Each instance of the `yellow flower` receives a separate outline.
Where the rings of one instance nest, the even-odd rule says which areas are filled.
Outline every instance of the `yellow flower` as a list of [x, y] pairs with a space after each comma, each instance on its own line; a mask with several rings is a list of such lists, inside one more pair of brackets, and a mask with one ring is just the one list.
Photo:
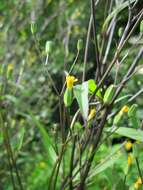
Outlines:
[[129, 111], [129, 107], [126, 105], [124, 106], [123, 106], [120, 112], [123, 113], [127, 113]]
[[133, 162], [133, 158], [132, 154], [128, 154], [127, 163], [128, 161], [128, 167], [129, 165], [130, 167]]
[[92, 119], [93, 119], [94, 115], [95, 116], [96, 111], [95, 107], [94, 109], [91, 109], [89, 114], [88, 117], [88, 121]]
[[133, 145], [131, 141], [127, 141], [125, 144], [125, 148], [128, 152], [132, 147]]
[[67, 89], [68, 88], [69, 89], [73, 88], [74, 83], [78, 81], [78, 79], [73, 76], [68, 75], [66, 78]]
[[140, 186], [142, 183], [141, 177], [140, 176], [137, 180], [137, 182]]
[[39, 164], [39, 166], [42, 170], [43, 169], [46, 167], [46, 163], [43, 161], [42, 160]]
[[136, 181], [134, 184], [134, 188], [137, 189], [139, 189], [139, 185]]
[[139, 188], [142, 183], [142, 181], [140, 177], [139, 177], [135, 183], [134, 182], [134, 187], [135, 189], [139, 189]]
[[8, 65], [7, 70], [8, 73], [12, 71], [14, 67], [14, 65], [12, 63]]

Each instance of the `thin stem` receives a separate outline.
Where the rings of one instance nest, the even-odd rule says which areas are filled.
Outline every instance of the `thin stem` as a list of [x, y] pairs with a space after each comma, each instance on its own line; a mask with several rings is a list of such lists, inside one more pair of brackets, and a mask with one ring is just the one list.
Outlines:
[[116, 16], [115, 16], [112, 21], [112, 25], [110, 33], [108, 42], [107, 46], [103, 60], [103, 64], [105, 64], [107, 60], [111, 45], [113, 38], [114, 33], [116, 24]]
[[99, 60], [99, 52], [97, 40], [97, 36], [96, 25], [96, 18], [95, 11], [96, 13], [95, 8], [95, 1], [93, 0], [91, 0], [91, 9], [93, 20], [93, 32], [95, 47], [95, 51], [96, 61], [96, 65], [95, 65], [97, 70], [96, 73], [96, 79], [97, 81], [100, 80], [101, 76], [101, 66]]
[[135, 159], [136, 161], [138, 172], [141, 179], [142, 185], [143, 183], [143, 178], [140, 166], [139, 161], [140, 160], [136, 157]]
[[[59, 93], [57, 88], [52, 77], [50, 73], [45, 66], [41, 51], [39, 47], [39, 45], [37, 39], [35, 35], [33, 35], [34, 40], [36, 48], [38, 52], [40, 59], [41, 62], [44, 67], [44, 71], [45, 70], [52, 85], [57, 95], [59, 96]], [[48, 58], [47, 56], [46, 60]]]
[[134, 31], [141, 19], [142, 19], [143, 15], [143, 10], [142, 12], [138, 19], [134, 25], [126, 38], [120, 47], [118, 46], [117, 50], [113, 59], [111, 63], [105, 72], [100, 81], [95, 91], [93, 96], [95, 95], [103, 83], [110, 72], [112, 68], [117, 60], [119, 56], [119, 55], [121, 52], [123, 48], [127, 42], [131, 35]]
[[73, 165], [75, 150], [76, 140], [76, 136], [74, 136], [73, 141], [73, 146], [71, 155], [70, 166], [70, 171], [69, 176], [71, 180], [70, 179], [70, 184], [69, 187], [70, 185], [70, 190], [73, 190], [72, 175], [73, 169]]
[[109, 113], [109, 107], [105, 109], [104, 115], [99, 125], [99, 127], [96, 134], [95, 141], [93, 145], [93, 147], [91, 153], [87, 162], [87, 164], [81, 179], [79, 187], [80, 190], [84, 189], [85, 183], [85, 181], [87, 177], [91, 167], [93, 160], [96, 150], [97, 147], [99, 143], [102, 133], [107, 117], [107, 116]]
[[84, 56], [83, 71], [82, 82], [86, 81], [85, 80], [86, 68], [87, 62], [88, 50], [89, 46], [89, 42], [91, 31], [92, 22], [93, 18], [91, 14], [90, 18], [88, 28], [86, 40], [86, 43]]
[[[0, 113], [0, 122], [2, 126], [4, 140], [6, 147], [7, 153], [9, 156], [9, 163], [11, 158], [11, 160], [12, 164], [14, 167], [17, 178], [18, 183], [21, 190], [23, 190], [23, 187], [19, 173], [16, 163], [16, 161], [15, 161], [11, 146], [10, 144], [8, 132], [7, 128], [4, 124], [3, 119]], [[15, 184], [13, 176], [12, 178], [12, 182], [14, 187], [15, 187]]]
[[10, 156], [9, 147], [7, 139], [7, 135], [6, 134], [4, 125], [3, 120], [1, 114], [0, 115], [0, 123], [2, 128], [3, 136], [3, 140], [7, 153], [8, 162], [10, 170], [11, 179], [13, 187], [14, 190], [16, 190], [16, 186], [13, 174], [13, 170]]

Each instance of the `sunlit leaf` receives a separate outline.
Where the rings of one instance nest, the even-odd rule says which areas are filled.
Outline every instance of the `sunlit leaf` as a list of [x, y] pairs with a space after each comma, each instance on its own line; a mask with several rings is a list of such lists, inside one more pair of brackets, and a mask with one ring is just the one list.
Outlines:
[[[94, 80], [93, 79], [89, 79], [91, 80], [88, 80], [88, 83], [89, 93], [94, 94], [95, 90], [96, 90], [97, 86]], [[102, 98], [102, 96], [100, 90], [101, 89], [99, 89], [96, 94], [98, 97]]]
[[44, 127], [38, 119], [30, 112], [31, 118], [33, 122], [36, 126], [36, 128], [37, 126], [41, 135], [41, 139], [45, 148], [46, 152], [47, 151], [49, 157], [48, 159], [50, 163], [52, 160], [52, 163], [55, 162], [57, 157], [55, 151], [53, 147], [52, 139], [50, 137], [48, 133], [45, 129]]
[[87, 119], [88, 115], [89, 108], [88, 95], [88, 82], [84, 82], [84, 83], [81, 84], [83, 85], [78, 85], [74, 86], [74, 94], [79, 106], [81, 114], [83, 115], [84, 119]]
[[115, 130], [115, 133], [120, 135], [123, 136], [133, 139], [139, 141], [143, 142], [143, 131], [139, 129], [139, 130], [132, 128], [122, 127], [116, 128], [118, 127], [114, 127], [106, 129], [106, 132], [114, 132]]

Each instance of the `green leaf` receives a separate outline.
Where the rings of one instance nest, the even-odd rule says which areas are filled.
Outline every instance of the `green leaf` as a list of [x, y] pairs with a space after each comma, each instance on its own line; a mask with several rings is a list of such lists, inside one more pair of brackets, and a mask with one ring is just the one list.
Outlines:
[[134, 117], [136, 114], [138, 106], [137, 104], [133, 104], [130, 108], [128, 112], [128, 116], [130, 117]]
[[82, 85], [78, 85], [74, 86], [74, 94], [79, 106], [80, 111], [84, 119], [87, 119], [88, 115], [89, 108], [88, 95], [88, 82], [83, 82]]
[[51, 162], [52, 162], [52, 164], [55, 162], [57, 157], [55, 151], [53, 147], [53, 143], [50, 137], [44, 127], [36, 117], [30, 112], [29, 114], [30, 114], [32, 120], [36, 126], [36, 128], [37, 126], [41, 135], [42, 141], [46, 151], [47, 151], [48, 155], [48, 161]]
[[[94, 93], [97, 87], [97, 86], [94, 80], [93, 79], [89, 79], [91, 80], [88, 80], [88, 83], [89, 93], [92, 94]], [[102, 98], [102, 96], [100, 90], [101, 89], [99, 89], [96, 94], [98, 97]]]
[[22, 147], [23, 141], [24, 140], [25, 128], [23, 127], [21, 128], [20, 129], [18, 135], [18, 140], [17, 149], [19, 152]]
[[142, 151], [142, 146], [141, 148], [140, 144], [134, 143], [133, 146], [133, 154], [135, 158], [139, 157], [140, 152]]
[[121, 127], [117, 128], [119, 127], [111, 127], [113, 128], [109, 128], [104, 131], [109, 132], [114, 132], [115, 130], [115, 133], [120, 135], [123, 136], [133, 139], [139, 141], [143, 142], [143, 131], [142, 130], [138, 130], [133, 128]]
[[64, 94], [64, 103], [66, 107], [72, 106], [71, 105], [73, 101], [73, 93], [72, 89], [66, 89], [65, 93]]
[[77, 132], [81, 130], [82, 129], [83, 129], [82, 125], [78, 122], [75, 122], [74, 127], [75, 131]]
[[130, 118], [131, 122], [133, 127], [137, 129], [139, 128], [138, 118], [137, 118], [136, 114]]
[[94, 80], [92, 79], [88, 80], [88, 82], [89, 92], [93, 94], [95, 91], [97, 87], [97, 86]]
[[110, 102], [112, 99], [115, 93], [115, 85], [112, 84], [106, 89], [103, 100], [105, 104], [106, 103], [110, 103]]
[[122, 118], [123, 114], [124, 113], [119, 112], [115, 117], [113, 121], [113, 123], [114, 125], [118, 125]]
[[116, 153], [125, 145], [122, 144], [116, 147], [112, 147], [111, 151], [110, 149], [110, 154], [99, 164], [95, 167], [93, 172], [92, 173], [89, 177], [89, 179], [90, 179], [94, 177], [98, 174], [102, 172], [108, 168], [109, 167], [113, 166], [114, 163], [120, 158], [121, 154]]
[[123, 179], [120, 178], [120, 179], [116, 185], [115, 188], [117, 190], [122, 190], [120, 189], [124, 190], [128, 190], [129, 189], [129, 185], [128, 187], [124, 182]]
[[143, 33], [143, 19], [140, 24], [140, 32]]

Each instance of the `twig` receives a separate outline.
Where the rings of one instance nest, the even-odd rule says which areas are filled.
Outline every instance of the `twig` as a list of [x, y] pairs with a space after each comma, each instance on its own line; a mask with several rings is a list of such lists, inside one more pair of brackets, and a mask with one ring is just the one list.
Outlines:
[[87, 63], [88, 50], [89, 46], [89, 42], [91, 30], [92, 22], [93, 18], [91, 14], [89, 22], [87, 35], [86, 39], [86, 43], [84, 56], [83, 71], [82, 82], [86, 81], [85, 80], [86, 67]]
[[95, 45], [94, 43], [95, 47], [95, 51], [96, 63], [95, 65], [97, 70], [96, 71], [96, 81], [100, 80], [101, 76], [101, 66], [99, 60], [99, 52], [97, 40], [97, 36], [96, 25], [96, 16], [95, 12], [96, 14], [95, 7], [95, 0], [91, 0], [91, 9], [93, 20], [93, 31], [94, 41]]

